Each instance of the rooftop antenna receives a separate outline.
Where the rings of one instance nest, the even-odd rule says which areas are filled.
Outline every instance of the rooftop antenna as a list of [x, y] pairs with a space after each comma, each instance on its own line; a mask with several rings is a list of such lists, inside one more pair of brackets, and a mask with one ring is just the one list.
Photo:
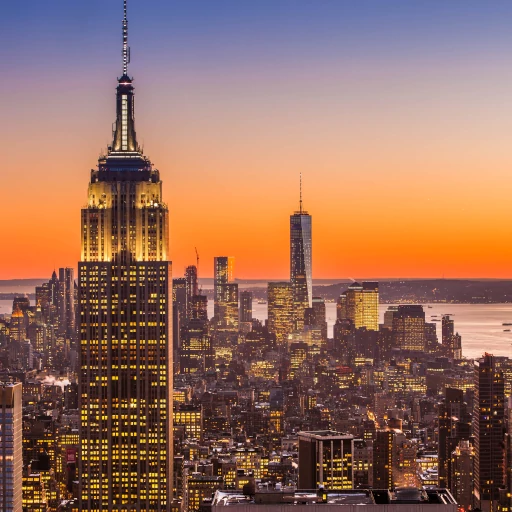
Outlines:
[[124, 7], [123, 30], [123, 48], [122, 52], [123, 56], [123, 76], [127, 74], [128, 63], [130, 62], [130, 49], [128, 45], [128, 32], [127, 9], [127, 0], [124, 0]]
[[302, 214], [302, 181], [302, 173], [300, 173], [300, 214]]

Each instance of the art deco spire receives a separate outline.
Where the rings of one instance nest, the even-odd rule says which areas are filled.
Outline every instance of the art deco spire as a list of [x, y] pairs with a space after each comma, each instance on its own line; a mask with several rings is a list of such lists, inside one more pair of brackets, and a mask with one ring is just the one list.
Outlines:
[[134, 89], [132, 83], [132, 79], [127, 75], [128, 64], [130, 61], [130, 48], [128, 44], [127, 0], [124, 0], [124, 16], [122, 24], [123, 44], [122, 52], [123, 60], [123, 75], [118, 80], [116, 108], [117, 112], [115, 129], [114, 133], [112, 149], [115, 152], [139, 152], [134, 124]]

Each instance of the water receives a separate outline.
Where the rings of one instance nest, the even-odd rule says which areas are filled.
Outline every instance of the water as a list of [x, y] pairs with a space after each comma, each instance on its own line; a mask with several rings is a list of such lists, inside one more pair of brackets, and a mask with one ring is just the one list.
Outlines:
[[[512, 357], [512, 332], [504, 332], [504, 330], [512, 327], [503, 326], [502, 323], [512, 323], [512, 304], [431, 304], [430, 307], [425, 306], [426, 321], [432, 321], [432, 315], [436, 315], [440, 319], [443, 314], [452, 314], [455, 325], [455, 329], [462, 337], [462, 348], [464, 357], [476, 358], [487, 352], [497, 355]], [[332, 338], [332, 329], [336, 319], [336, 303], [326, 303], [326, 313], [328, 325], [328, 334]], [[263, 322], [267, 317], [267, 305], [253, 302], [253, 316]], [[10, 314], [12, 310], [12, 300], [0, 300], [0, 314]], [[390, 305], [384, 304], [380, 306], [380, 322], [383, 322], [383, 314]], [[441, 322], [436, 322], [438, 337], [441, 341]], [[213, 301], [209, 301], [209, 315], [213, 317]]]
[[[512, 329], [512, 327], [502, 326], [502, 323], [512, 323], [512, 304], [432, 304], [424, 306], [426, 322], [432, 322], [432, 315], [436, 315], [440, 321], [442, 314], [449, 314], [453, 316], [455, 330], [462, 336], [462, 349], [464, 357], [473, 358], [479, 358], [485, 351], [496, 355], [512, 357], [512, 332], [504, 332], [504, 329]], [[326, 303], [326, 313], [328, 325], [328, 336], [333, 337], [333, 326], [336, 320], [336, 303]], [[263, 321], [267, 318], [267, 305], [253, 302], [253, 317]], [[383, 322], [385, 312], [391, 304], [383, 304], [379, 306], [380, 322]], [[441, 322], [436, 322], [438, 338], [441, 342]]]

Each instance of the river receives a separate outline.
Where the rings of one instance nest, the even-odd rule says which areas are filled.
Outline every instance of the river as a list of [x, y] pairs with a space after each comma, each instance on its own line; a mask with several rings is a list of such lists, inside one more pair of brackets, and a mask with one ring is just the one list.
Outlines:
[[[512, 304], [433, 304], [425, 306], [426, 321], [432, 321], [435, 314], [440, 319], [443, 314], [452, 314], [455, 325], [455, 330], [462, 336], [462, 349], [464, 357], [475, 358], [480, 357], [485, 351], [495, 355], [512, 356], [512, 332], [503, 332], [510, 327], [502, 326], [503, 323], [512, 323]], [[332, 338], [332, 329], [336, 319], [336, 303], [326, 303], [328, 334]], [[263, 321], [267, 318], [267, 305], [253, 302], [253, 317]], [[12, 313], [12, 300], [0, 300], [0, 314]], [[380, 322], [383, 322], [383, 314], [390, 305], [383, 304], [379, 306]], [[437, 323], [438, 337], [441, 341], [441, 321]], [[213, 316], [213, 301], [209, 301], [209, 315]]]

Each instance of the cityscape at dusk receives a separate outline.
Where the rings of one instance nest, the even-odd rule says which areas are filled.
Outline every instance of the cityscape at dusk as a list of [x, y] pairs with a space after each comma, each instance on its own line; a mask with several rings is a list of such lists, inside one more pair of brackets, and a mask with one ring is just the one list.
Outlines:
[[29, 2], [5, 6], [0, 32], [5, 79], [0, 82], [4, 168], [0, 217], [6, 221], [0, 260], [0, 512], [225, 512], [323, 512], [365, 512], [512, 512], [512, 244], [509, 237], [512, 91], [512, 6], [511, 2], [298, 0], [147, 2], [132, 0]]

